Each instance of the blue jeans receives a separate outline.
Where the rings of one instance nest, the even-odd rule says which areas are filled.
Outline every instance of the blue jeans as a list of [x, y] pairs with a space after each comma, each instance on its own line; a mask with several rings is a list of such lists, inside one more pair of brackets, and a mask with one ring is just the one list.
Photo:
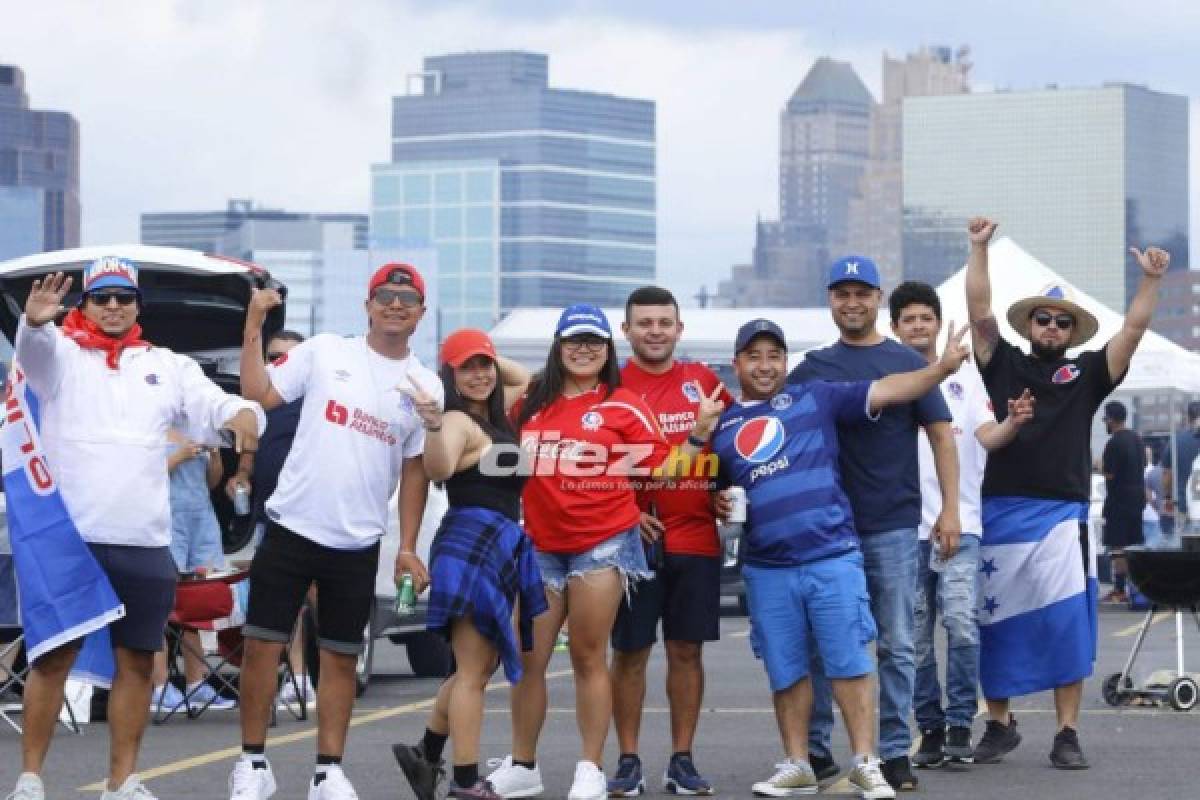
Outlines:
[[[918, 562], [918, 539], [915, 527], [860, 536], [871, 608], [878, 630], [877, 651], [879, 690], [879, 753], [884, 760], [908, 754], [912, 741], [908, 720], [912, 709], [915, 672], [913, 629], [914, 601]], [[809, 749], [812, 754], [827, 758], [831, 756], [830, 744], [833, 721], [831, 686], [818, 659], [813, 659], [812, 680], [814, 698], [809, 734]]]
[[[914, 616], [916, 663], [914, 701], [916, 722], [922, 731], [952, 727], [970, 727], [977, 710], [977, 686], [979, 666], [979, 634], [976, 603], [980, 540], [979, 535], [962, 535], [957, 553], [945, 563], [941, 573], [929, 569], [931, 546], [929, 541], [920, 542], [920, 570], [917, 585]], [[935, 623], [939, 610], [947, 637], [946, 706], [943, 712], [935, 648]]]

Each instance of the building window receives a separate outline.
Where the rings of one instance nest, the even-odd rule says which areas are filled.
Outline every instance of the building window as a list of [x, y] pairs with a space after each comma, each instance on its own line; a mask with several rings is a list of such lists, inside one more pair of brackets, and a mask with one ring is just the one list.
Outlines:
[[494, 212], [492, 206], [476, 206], [466, 208], [466, 235], [471, 238], [491, 238], [494, 233]]
[[404, 200], [407, 205], [424, 205], [430, 203], [431, 197], [430, 176], [426, 174], [409, 174], [404, 176], [403, 184], [404, 190]]
[[435, 194], [436, 202], [440, 204], [456, 204], [462, 202], [462, 173], [452, 172], [450, 173], [440, 173], [435, 176]]
[[[404, 211], [404, 237], [419, 241], [428, 241], [430, 237], [430, 213], [428, 209], [416, 208], [409, 208]], [[406, 180], [406, 197], [407, 195], [407, 178]]]
[[491, 203], [494, 199], [494, 173], [479, 171], [471, 171], [466, 174], [466, 199], [468, 203]]
[[382, 174], [374, 176], [372, 196], [373, 205], [384, 206], [399, 205], [400, 201], [400, 181], [398, 176]]
[[444, 238], [456, 238], [461, 236], [462, 223], [460, 206], [437, 208], [435, 220], [435, 237], [439, 239]]

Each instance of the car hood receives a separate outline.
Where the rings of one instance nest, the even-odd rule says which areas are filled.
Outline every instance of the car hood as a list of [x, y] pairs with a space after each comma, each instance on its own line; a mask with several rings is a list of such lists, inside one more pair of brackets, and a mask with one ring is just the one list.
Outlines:
[[[65, 271], [74, 278], [73, 289], [64, 302], [69, 309], [78, 302], [83, 267], [101, 256], [118, 256], [132, 261], [139, 269], [138, 283], [145, 300], [138, 320], [147, 342], [195, 357], [208, 371], [224, 375], [236, 375], [244, 322], [253, 287], [287, 291], [266, 271], [254, 264], [179, 248], [138, 245], [122, 245], [61, 250], [0, 262], [0, 330], [12, 344], [32, 281], [52, 272]], [[263, 328], [266, 338], [283, 327], [284, 306], [271, 311]]]

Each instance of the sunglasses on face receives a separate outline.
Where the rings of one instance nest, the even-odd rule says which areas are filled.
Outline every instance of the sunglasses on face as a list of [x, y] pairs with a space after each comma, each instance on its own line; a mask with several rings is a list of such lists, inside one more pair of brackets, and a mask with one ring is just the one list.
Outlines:
[[137, 299], [137, 293], [128, 291], [113, 291], [109, 292], [96, 292], [90, 293], [86, 296], [89, 301], [98, 306], [106, 306], [110, 304], [110, 300], [115, 300], [119, 306], [128, 306], [134, 303]]
[[1074, 320], [1072, 316], [1066, 313], [1054, 315], [1044, 311], [1033, 314], [1032, 318], [1035, 323], [1042, 327], [1048, 327], [1053, 323], [1059, 330], [1068, 330], [1072, 328], [1074, 324]]
[[584, 336], [572, 337], [561, 340], [564, 350], [574, 352], [584, 349], [594, 353], [600, 352], [606, 348], [608, 341], [600, 336]]
[[272, 352], [266, 352], [266, 358], [268, 362], [273, 362], [283, 357], [284, 353], [280, 351], [276, 351]]
[[380, 306], [388, 307], [399, 301], [402, 308], [416, 308], [422, 304], [422, 297], [418, 292], [411, 290], [399, 290], [380, 287], [374, 290], [371, 296], [373, 301]]

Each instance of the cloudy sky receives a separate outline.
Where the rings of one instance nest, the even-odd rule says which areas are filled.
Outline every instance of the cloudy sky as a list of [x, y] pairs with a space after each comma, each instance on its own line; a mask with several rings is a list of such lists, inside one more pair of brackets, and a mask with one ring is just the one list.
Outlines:
[[[881, 53], [903, 54], [924, 44], [971, 45], [975, 87], [1088, 86], [1119, 79], [1192, 96], [1199, 95], [1200, 5], [1179, 0], [1043, 0], [1037, 3], [856, 0], [606, 0], [359, 0], [337, 3], [320, 0], [106, 0], [5, 0], [0, 38], [0, 61], [23, 66], [34, 107], [71, 111], [81, 123], [84, 244], [136, 240], [141, 211], [221, 209], [228, 197], [250, 197], [265, 205], [293, 210], [367, 210], [369, 164], [389, 160], [389, 102], [427, 55], [465, 50], [524, 49], [549, 54], [552, 85], [653, 99], [658, 103], [659, 279], [683, 297], [727, 276], [730, 264], [749, 258], [755, 215], [776, 216], [778, 112], [815, 57], [826, 55], [850, 61], [878, 97]], [[1192, 228], [1200, 216], [1193, 179]]]

